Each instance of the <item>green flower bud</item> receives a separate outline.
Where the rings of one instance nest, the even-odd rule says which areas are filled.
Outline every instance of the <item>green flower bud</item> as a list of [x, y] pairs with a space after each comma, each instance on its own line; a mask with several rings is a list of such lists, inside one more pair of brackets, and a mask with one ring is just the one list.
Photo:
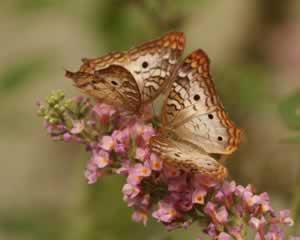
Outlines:
[[55, 110], [59, 110], [60, 106], [57, 104], [55, 104], [54, 107]]
[[60, 105], [59, 110], [62, 114], [65, 110], [66, 109], [65, 106], [61, 106]]
[[70, 108], [72, 104], [72, 100], [70, 99], [68, 99], [64, 101], [64, 105], [66, 108]]
[[55, 124], [59, 122], [59, 120], [55, 118], [50, 118], [49, 121], [50, 124]]
[[64, 90], [58, 90], [57, 94], [59, 99], [61, 100], [64, 99], [65, 95], [66, 94], [62, 91]]
[[44, 116], [43, 112], [40, 108], [37, 112], [37, 115], [42, 117], [43, 116]]

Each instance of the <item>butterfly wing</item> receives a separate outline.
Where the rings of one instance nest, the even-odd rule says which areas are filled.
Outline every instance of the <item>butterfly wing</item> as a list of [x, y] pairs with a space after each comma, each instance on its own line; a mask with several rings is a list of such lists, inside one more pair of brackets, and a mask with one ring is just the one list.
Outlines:
[[152, 151], [158, 153], [163, 160], [177, 168], [186, 170], [206, 175], [211, 176], [218, 179], [222, 179], [227, 176], [227, 169], [217, 161], [206, 153], [200, 149], [199, 149], [188, 144], [177, 141], [172, 140], [171, 138], [159, 136], [156, 136], [151, 139], [151, 147]]
[[[100, 75], [102, 71], [108, 72], [107, 70], [111, 65], [122, 67], [130, 73], [137, 83], [141, 97], [141, 103], [149, 102], [158, 96], [161, 91], [165, 88], [172, 73], [173, 73], [184, 48], [185, 39], [183, 33], [179, 32], [170, 32], [158, 39], [145, 43], [140, 46], [131, 49], [125, 52], [115, 52], [99, 58], [93, 59], [83, 59], [83, 64], [79, 71], [93, 74], [97, 71]], [[95, 95], [99, 95], [99, 93], [94, 93]]]
[[72, 79], [75, 85], [85, 93], [89, 95], [93, 96], [102, 101], [127, 110], [129, 112], [135, 113], [139, 108], [141, 104], [141, 98], [139, 90], [136, 82], [131, 73], [125, 69], [119, 66], [111, 65], [105, 69], [97, 71], [92, 74], [87, 72], [79, 72], [73, 73], [69, 71], [66, 71], [66, 76]]
[[179, 68], [170, 90], [164, 104], [162, 114], [162, 125], [166, 128], [170, 129], [181, 141], [185, 141], [201, 147], [206, 153], [230, 154], [236, 149], [240, 141], [240, 136], [241, 130], [236, 127], [225, 112], [222, 104], [217, 94], [209, 70], [209, 59], [203, 50], [196, 50], [187, 57]]

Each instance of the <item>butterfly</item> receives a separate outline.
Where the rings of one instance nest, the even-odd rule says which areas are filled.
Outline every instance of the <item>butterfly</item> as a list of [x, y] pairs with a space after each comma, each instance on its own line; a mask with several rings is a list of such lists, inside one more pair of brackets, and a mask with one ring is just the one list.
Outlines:
[[223, 179], [227, 174], [227, 169], [210, 155], [212, 154], [229, 155], [237, 149], [241, 139], [241, 129], [237, 128], [227, 115], [217, 93], [212, 79], [210, 73], [210, 63], [207, 55], [203, 50], [199, 49], [187, 56], [179, 67], [178, 67], [167, 96], [163, 104], [161, 115], [161, 126], [158, 134], [151, 139], [151, 147], [153, 151], [158, 153], [165, 161], [180, 168], [214, 177], [218, 179]]
[[78, 72], [74, 72], [66, 71], [66, 77], [70, 78], [74, 81], [74, 85], [87, 94], [94, 97], [99, 100], [106, 102], [130, 113], [138, 113], [143, 106], [152, 101], [165, 89], [178, 63], [183, 51], [185, 43], [184, 33], [180, 32], [170, 32], [155, 40], [147, 42], [141, 45], [124, 52], [114, 52], [99, 58], [91, 59], [82, 59], [83, 63]]

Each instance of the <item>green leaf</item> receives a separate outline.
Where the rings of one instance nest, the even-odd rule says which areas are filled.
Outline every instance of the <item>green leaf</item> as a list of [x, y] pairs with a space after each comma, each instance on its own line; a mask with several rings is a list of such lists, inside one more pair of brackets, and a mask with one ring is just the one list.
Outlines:
[[47, 64], [45, 59], [37, 58], [36, 59], [32, 59], [28, 60], [25, 62], [21, 62], [11, 66], [7, 68], [8, 69], [4, 72], [0, 73], [0, 92], [5, 92], [12, 91], [20, 87], [33, 79], [34, 76], [42, 70], [44, 70]]
[[288, 98], [283, 99], [279, 105], [279, 112], [283, 120], [288, 127], [293, 130], [300, 130], [300, 92], [296, 92], [296, 93], [292, 95], [287, 97]]

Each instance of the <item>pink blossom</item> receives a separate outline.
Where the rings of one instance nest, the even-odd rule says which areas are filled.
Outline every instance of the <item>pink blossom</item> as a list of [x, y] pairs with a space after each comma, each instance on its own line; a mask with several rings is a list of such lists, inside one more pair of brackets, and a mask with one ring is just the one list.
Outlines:
[[207, 215], [213, 218], [215, 217], [216, 213], [216, 208], [215, 204], [209, 201], [210, 202], [207, 202], [203, 210]]
[[242, 240], [245, 238], [242, 235], [243, 225], [237, 225], [239, 226], [234, 226], [229, 229], [229, 233], [233, 236], [234, 236], [236, 240]]
[[140, 176], [147, 177], [151, 175], [151, 171], [150, 167], [146, 164], [142, 165], [144, 164], [136, 164], [135, 167], [135, 173], [139, 175]]
[[218, 181], [212, 177], [211, 177], [207, 175], [197, 174], [193, 176], [193, 185], [196, 187], [200, 185], [205, 186], [203, 187], [210, 188], [215, 187], [218, 183]]
[[197, 239], [195, 240], [203, 240], [205, 239], [201, 237], [197, 237]]
[[245, 191], [246, 190], [244, 186], [238, 185], [237, 187], [236, 185], [235, 194], [239, 197], [243, 197], [243, 195]]
[[79, 120], [81, 121], [74, 121], [73, 124], [73, 128], [69, 131], [73, 134], [77, 134], [81, 133], [84, 129], [85, 128], [85, 124], [83, 120]]
[[266, 240], [283, 240], [283, 232], [278, 225], [271, 225], [268, 233], [264, 235], [265, 239]]
[[219, 223], [223, 224], [227, 222], [228, 220], [228, 213], [225, 206], [220, 207], [218, 210], [217, 208], [216, 215], [216, 219]]
[[291, 236], [290, 235], [289, 240], [300, 240], [300, 237], [295, 236]]
[[209, 236], [213, 237], [217, 235], [216, 226], [214, 223], [209, 223], [209, 224], [205, 230], [205, 231]]
[[243, 195], [248, 192], [252, 193], [253, 195], [252, 191], [253, 193], [251, 185], [249, 185], [246, 187], [239, 185], [237, 186], [236, 186], [235, 190], [235, 194], [240, 197], [243, 198]]
[[84, 175], [88, 181], [88, 184], [92, 184], [96, 182], [97, 180], [97, 166], [93, 161], [89, 161], [87, 165], [86, 169], [84, 173]]
[[149, 152], [147, 148], [138, 147], [136, 150], [135, 158], [141, 161], [144, 161], [147, 156]]
[[130, 131], [128, 127], [125, 128], [121, 130], [114, 130], [111, 136], [112, 136], [114, 142], [121, 144], [122, 144], [126, 147], [128, 147], [129, 141], [129, 135], [130, 135], [129, 133]]
[[155, 153], [151, 153], [150, 155], [150, 159], [149, 160], [151, 169], [155, 171], [160, 171], [163, 167], [163, 162]]
[[110, 136], [103, 136], [101, 145], [102, 149], [106, 150], [107, 151], [111, 151], [113, 148], [115, 143], [112, 137]]
[[117, 143], [113, 145], [113, 150], [117, 153], [125, 153], [126, 152], [126, 148], [124, 144]]
[[98, 152], [94, 152], [93, 157], [92, 156], [93, 161], [98, 167], [99, 168], [103, 168], [107, 166], [111, 161], [109, 157], [109, 153], [105, 151], [101, 150]]
[[148, 143], [150, 139], [154, 134], [154, 130], [152, 126], [150, 125], [145, 125], [139, 122], [137, 122], [133, 125], [132, 129], [133, 133], [134, 133], [138, 136], [140, 136], [142, 141], [146, 143]]
[[191, 224], [192, 226], [193, 222], [190, 218], [189, 220], [184, 221], [181, 226], [185, 229], [187, 229]]
[[221, 201], [223, 201], [225, 197], [225, 195], [221, 190], [219, 191], [215, 194], [215, 196], [216, 200]]
[[187, 184], [185, 176], [177, 176], [179, 177], [175, 177], [168, 180], [168, 190], [171, 192], [181, 192], [185, 190], [187, 186]]
[[258, 231], [263, 227], [265, 226], [266, 222], [265, 218], [263, 217], [259, 218], [261, 219], [254, 217], [252, 217], [249, 221], [249, 225], [253, 228]]
[[218, 235], [217, 240], [231, 240], [232, 238], [230, 235], [224, 232], [222, 232]]
[[142, 205], [148, 207], [151, 202], [150, 203], [151, 198], [150, 200], [150, 195], [148, 194], [143, 194], [140, 199], [141, 206]]
[[129, 160], [124, 160], [122, 163], [120, 168], [116, 170], [117, 175], [118, 174], [127, 175], [129, 171], [130, 167], [131, 169], [131, 164]]
[[135, 185], [125, 184], [122, 189], [123, 194], [128, 197], [130, 198], [134, 198], [135, 197], [140, 193], [140, 189]]
[[291, 226], [295, 223], [294, 222], [290, 216], [290, 211], [288, 210], [281, 210], [279, 213], [280, 222], [287, 225]]
[[248, 207], [253, 207], [255, 205], [260, 203], [260, 197], [258, 195], [254, 195], [251, 191], [245, 190], [242, 195], [243, 199]]
[[150, 125], [146, 125], [145, 127], [144, 125], [142, 136], [144, 140], [144, 141], [148, 143], [150, 139], [154, 134], [154, 130], [152, 126]]
[[270, 203], [270, 199], [268, 193], [264, 192], [259, 195], [260, 199], [260, 203], [259, 201], [261, 207], [261, 211], [264, 213], [265, 213], [269, 212], [274, 213], [274, 211]]
[[179, 215], [176, 210], [171, 204], [162, 201], [160, 202], [159, 203], [159, 208], [155, 211], [153, 212], [152, 216], [157, 219], [157, 220], [162, 222], [169, 223], [171, 222], [178, 217], [179, 217]]
[[207, 192], [204, 188], [200, 186], [199, 188], [198, 186], [198, 188], [194, 190], [192, 197], [192, 202], [198, 204], [204, 204], [205, 200], [205, 195], [206, 197]]
[[88, 184], [94, 184], [97, 180], [97, 171], [94, 171], [86, 169], [84, 173], [84, 175], [88, 181]]
[[136, 197], [132, 198], [129, 197], [125, 195], [123, 199], [125, 201], [126, 201], [129, 207], [133, 207], [137, 209], [148, 209], [151, 202], [150, 196], [151, 195], [140, 192]]
[[147, 213], [145, 211], [141, 210], [135, 210], [132, 215], [132, 217], [133, 221], [137, 222], [141, 222], [145, 225], [147, 224], [148, 218]]
[[226, 182], [223, 182], [222, 188], [222, 192], [223, 192], [225, 196], [227, 196], [235, 192], [236, 188], [236, 183], [234, 181], [228, 182], [224, 181]]
[[168, 178], [176, 177], [180, 175], [180, 171], [176, 168], [170, 165], [165, 164], [163, 170], [164, 175]]
[[134, 185], [139, 184], [144, 177], [146, 177], [150, 176], [151, 172], [151, 169], [145, 165], [138, 163], [140, 164], [136, 164], [131, 168], [129, 170], [129, 174], [127, 180], [127, 182]]
[[106, 124], [109, 120], [112, 115], [116, 113], [116, 110], [111, 106], [107, 104], [103, 103], [99, 103], [93, 107], [92, 111], [96, 113], [99, 118], [99, 119], [102, 124]]
[[66, 132], [63, 136], [63, 140], [66, 142], [68, 142], [72, 141], [72, 137], [73, 138], [71, 134], [67, 132], [67, 134]]
[[177, 209], [184, 212], [190, 211], [193, 207], [192, 196], [192, 192], [187, 189], [186, 190], [180, 193], [174, 193], [179, 195], [179, 198], [176, 204]]

